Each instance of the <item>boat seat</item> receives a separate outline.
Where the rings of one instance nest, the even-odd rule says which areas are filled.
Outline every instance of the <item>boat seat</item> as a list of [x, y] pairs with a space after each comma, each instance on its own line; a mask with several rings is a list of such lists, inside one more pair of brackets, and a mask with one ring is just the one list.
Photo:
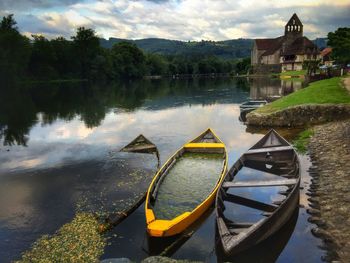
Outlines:
[[230, 222], [226, 222], [227, 226], [230, 228], [234, 228], [236, 229], [241, 228], [245, 229], [243, 228], [248, 228], [252, 226], [253, 224], [254, 223], [246, 222], [236, 222], [228, 221]]
[[227, 193], [226, 196], [227, 197], [223, 200], [225, 201], [237, 204], [255, 209], [267, 212], [273, 212], [277, 207], [277, 206], [269, 204], [264, 203], [254, 200], [239, 196]]
[[253, 154], [257, 153], [272, 152], [280, 151], [293, 150], [293, 147], [291, 146], [281, 146], [277, 147], [265, 148], [253, 149], [249, 150], [244, 154]]
[[222, 186], [224, 188], [228, 188], [247, 187], [262, 187], [279, 186], [283, 186], [294, 185], [299, 181], [296, 179], [279, 179], [275, 180], [271, 180], [255, 181], [251, 181], [231, 182], [224, 182]]

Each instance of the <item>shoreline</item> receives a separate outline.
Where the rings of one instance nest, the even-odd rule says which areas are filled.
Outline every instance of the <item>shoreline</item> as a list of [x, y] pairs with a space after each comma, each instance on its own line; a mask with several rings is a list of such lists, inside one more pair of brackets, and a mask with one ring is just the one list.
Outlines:
[[310, 174], [313, 178], [308, 193], [311, 197], [308, 200], [312, 208], [308, 212], [310, 215], [309, 222], [316, 224], [318, 226], [312, 229], [312, 233], [323, 240], [325, 248], [328, 252], [325, 261], [339, 260], [345, 263], [350, 257], [350, 197], [349, 193], [350, 185], [350, 119], [344, 121], [332, 122], [314, 127], [314, 135], [310, 138], [309, 149], [311, 160], [313, 165], [310, 169]]
[[320, 124], [350, 118], [350, 77], [341, 78], [336, 77], [314, 82], [305, 88], [297, 91], [268, 104], [247, 114], [247, 126], [272, 127], [299, 127]]
[[272, 127], [299, 127], [311, 125], [320, 124], [332, 121], [341, 120], [345, 119], [350, 118], [350, 104], [305, 104], [291, 107], [278, 111], [267, 114], [261, 114], [253, 111], [247, 115], [247, 126]]

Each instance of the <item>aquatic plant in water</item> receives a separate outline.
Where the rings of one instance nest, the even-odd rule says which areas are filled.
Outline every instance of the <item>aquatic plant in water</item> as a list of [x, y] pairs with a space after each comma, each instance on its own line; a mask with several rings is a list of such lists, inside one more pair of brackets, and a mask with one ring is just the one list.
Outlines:
[[84, 213], [79, 213], [71, 222], [64, 225], [52, 236], [46, 235], [43, 236], [33, 244], [32, 248], [24, 253], [21, 260], [16, 262], [97, 262], [104, 250], [106, 244], [106, 240], [98, 231], [98, 222], [92, 214]]

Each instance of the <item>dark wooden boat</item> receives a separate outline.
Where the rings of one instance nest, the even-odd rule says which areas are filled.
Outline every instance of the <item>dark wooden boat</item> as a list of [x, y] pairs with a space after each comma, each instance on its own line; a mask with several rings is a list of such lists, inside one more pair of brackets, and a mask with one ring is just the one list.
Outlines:
[[[271, 130], [257, 143], [246, 152], [239, 159], [226, 174], [224, 179], [217, 194], [215, 207], [216, 211], [217, 229], [222, 246], [223, 252], [228, 255], [233, 255], [259, 243], [269, 237], [278, 230], [289, 220], [299, 203], [300, 169], [299, 159], [293, 147], [282, 137], [276, 131]], [[230, 193], [236, 189], [249, 187], [252, 189], [259, 187], [280, 187], [281, 189], [278, 193], [281, 199], [270, 203], [265, 203], [255, 200]], [[230, 204], [240, 205], [261, 211], [260, 219], [254, 222], [238, 222], [224, 214]], [[235, 178], [243, 168], [247, 168], [269, 175], [270, 180], [234, 180]]]
[[261, 107], [267, 104], [267, 101], [265, 100], [250, 100], [245, 102], [240, 105], [240, 109], [241, 111], [246, 110], [253, 110]]

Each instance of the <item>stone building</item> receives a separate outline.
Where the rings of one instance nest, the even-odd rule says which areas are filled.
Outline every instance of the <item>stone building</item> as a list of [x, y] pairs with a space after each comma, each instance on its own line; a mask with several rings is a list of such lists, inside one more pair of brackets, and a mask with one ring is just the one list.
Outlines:
[[291, 70], [301, 70], [304, 60], [316, 60], [320, 59], [320, 52], [317, 46], [311, 41], [307, 37], [303, 36], [303, 25], [297, 15], [293, 13], [293, 15], [285, 26], [285, 30], [284, 35], [276, 38], [260, 39], [255, 39], [253, 45], [251, 56], [251, 62], [253, 70], [253, 73], [276, 73]]

